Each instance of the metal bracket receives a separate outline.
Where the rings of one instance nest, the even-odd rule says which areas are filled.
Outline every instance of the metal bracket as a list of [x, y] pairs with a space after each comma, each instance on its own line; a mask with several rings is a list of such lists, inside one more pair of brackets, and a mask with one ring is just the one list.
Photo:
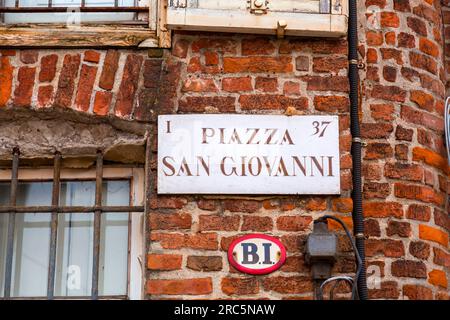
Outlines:
[[277, 23], [277, 38], [280, 39], [284, 38], [285, 34], [285, 30], [287, 26], [287, 22], [284, 20], [279, 20]]
[[250, 13], [258, 15], [265, 14], [267, 13], [269, 8], [268, 7], [269, 1], [267, 0], [248, 0], [248, 8], [250, 9]]

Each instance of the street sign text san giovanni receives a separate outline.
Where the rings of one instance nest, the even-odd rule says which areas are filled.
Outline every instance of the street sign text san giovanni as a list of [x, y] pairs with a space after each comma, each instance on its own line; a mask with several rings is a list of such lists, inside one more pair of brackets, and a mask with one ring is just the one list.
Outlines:
[[340, 189], [339, 124], [337, 116], [299, 116], [267, 115], [164, 115], [158, 117], [158, 193], [163, 194], [340, 194]]

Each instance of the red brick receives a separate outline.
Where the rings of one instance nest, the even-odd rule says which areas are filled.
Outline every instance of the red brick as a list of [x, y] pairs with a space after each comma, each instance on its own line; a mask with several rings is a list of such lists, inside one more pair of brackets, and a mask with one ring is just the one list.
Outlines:
[[399, 125], [398, 125], [395, 132], [397, 141], [398, 140], [407, 141], [412, 141], [414, 130], [412, 129], [405, 128]]
[[399, 47], [410, 48], [414, 48], [415, 46], [415, 37], [412, 35], [408, 33], [400, 32], [398, 36], [398, 45]]
[[352, 198], [336, 198], [332, 200], [332, 210], [335, 211], [343, 213], [348, 213], [352, 212], [353, 208], [353, 202]]
[[446, 159], [440, 155], [435, 152], [419, 147], [415, 147], [413, 150], [413, 160], [416, 161], [422, 161], [427, 164], [444, 171], [448, 171], [448, 165]]
[[189, 47], [189, 41], [184, 39], [179, 39], [181, 40], [177, 40], [173, 46], [172, 51], [172, 55], [173, 55], [180, 58], [186, 58]]
[[307, 90], [314, 91], [327, 91], [348, 92], [349, 88], [348, 78], [343, 76], [331, 76], [327, 77], [319, 76], [307, 76], [300, 78], [307, 82]]
[[189, 79], [185, 80], [182, 87], [182, 91], [185, 92], [217, 92], [218, 90], [213, 79], [207, 78], [196, 78], [192, 79]]
[[390, 59], [394, 60], [397, 64], [402, 65], [403, 63], [403, 52], [400, 50], [392, 48], [382, 48], [380, 49], [382, 56], [382, 58], [385, 60], [390, 60]]
[[394, 114], [395, 110], [393, 105], [391, 104], [372, 104], [370, 105], [371, 115], [374, 120], [376, 120], [390, 122], [394, 119]]
[[433, 213], [434, 219], [435, 224], [444, 228], [448, 230], [450, 230], [450, 215], [443, 211], [439, 210], [435, 208]]
[[199, 215], [199, 230], [202, 231], [220, 230], [221, 231], [235, 231], [239, 229], [240, 221], [240, 217], [235, 215], [231, 216], [207, 215]]
[[118, 92], [117, 97], [116, 103], [114, 109], [116, 115], [120, 117], [126, 117], [131, 115], [134, 101], [134, 97], [138, 86], [139, 75], [141, 67], [143, 61], [143, 57], [135, 54], [128, 54], [124, 67], [123, 75], [120, 87]]
[[191, 270], [207, 272], [214, 271], [218, 271], [222, 270], [223, 266], [222, 257], [220, 256], [188, 256], [187, 261], [187, 268], [191, 269]]
[[408, 0], [394, 0], [394, 10], [396, 11], [407, 12], [411, 12], [410, 1]]
[[414, 164], [408, 164], [396, 162], [397, 163], [386, 163], [384, 170], [385, 176], [389, 178], [405, 180], [412, 181], [422, 181], [424, 175], [422, 166]]
[[429, 221], [431, 216], [431, 211], [430, 207], [422, 205], [415, 204], [411, 204], [408, 208], [406, 215], [408, 219], [410, 219], [422, 221]]
[[169, 254], [149, 254], [147, 257], [147, 268], [151, 270], [166, 271], [173, 270], [177, 270], [181, 269], [182, 260], [182, 256], [181, 255]]
[[445, 247], [449, 246], [448, 245], [448, 233], [439, 229], [425, 225], [420, 224], [422, 225], [419, 225], [419, 238], [423, 240], [428, 240], [442, 245]]
[[259, 38], [255, 38], [243, 39], [241, 44], [242, 56], [257, 55], [269, 55], [274, 53], [275, 51], [275, 47], [271, 40], [270, 39], [266, 37], [263, 37]]
[[433, 298], [432, 290], [423, 286], [419, 285], [408, 284], [403, 286], [403, 295], [409, 298], [409, 300], [432, 300]]
[[327, 209], [327, 203], [326, 199], [319, 197], [315, 197], [306, 201], [306, 205], [305, 206], [306, 210], [311, 211], [323, 211]]
[[439, 57], [439, 47], [435, 43], [430, 40], [426, 38], [420, 38], [419, 43], [419, 49], [424, 53], [434, 57], [437, 58]]
[[41, 58], [41, 67], [39, 75], [39, 81], [42, 82], [50, 82], [54, 79], [56, 72], [56, 67], [58, 59], [58, 56], [55, 54], [50, 54], [52, 55], [47, 55]]
[[364, 216], [367, 217], [381, 218], [388, 217], [394, 217], [399, 218], [403, 217], [403, 208], [401, 204], [394, 202], [363, 202], [363, 208]]
[[261, 204], [259, 201], [249, 200], [239, 200], [235, 199], [237, 200], [224, 200], [223, 204], [223, 208], [224, 210], [228, 210], [231, 212], [237, 212], [252, 213], [257, 211], [261, 208]]
[[209, 211], [214, 211], [217, 209], [218, 205], [217, 206], [217, 201], [213, 200], [203, 199], [199, 199], [201, 200], [197, 201], [197, 205], [199, 209]]
[[246, 72], [251, 73], [266, 73], [270, 72], [277, 73], [287, 73], [293, 71], [293, 66], [291, 57], [284, 56], [274, 57], [262, 57], [259, 56], [255, 57], [223, 57], [223, 67], [225, 73], [242, 73]]
[[155, 90], [159, 89], [161, 82], [162, 60], [156, 59], [147, 59], [144, 63], [144, 68], [143, 72], [144, 80], [144, 88], [155, 89]]
[[418, 16], [424, 18], [434, 25], [436, 25], [440, 24], [441, 20], [441, 18], [439, 14], [432, 8], [423, 4], [422, 4], [413, 8], [413, 13]]
[[411, 234], [411, 227], [410, 223], [406, 222], [394, 221], [392, 220], [388, 222], [388, 225], [386, 230], [387, 234], [387, 236], [391, 237], [392, 236], [397, 235], [400, 237], [409, 237]]
[[350, 102], [348, 98], [349, 97], [341, 96], [315, 96], [314, 99], [314, 105], [316, 110], [330, 113], [339, 112], [348, 112], [349, 110]]
[[389, 45], [395, 46], [396, 44], [396, 36], [395, 32], [388, 32], [386, 33], [385, 34], [385, 42], [388, 46]]
[[429, 94], [419, 90], [412, 90], [410, 94], [410, 100], [415, 103], [421, 108], [430, 112], [434, 110], [434, 100], [433, 96]]
[[414, 52], [410, 52], [409, 54], [410, 62], [411, 66], [425, 70], [433, 74], [437, 74], [437, 65], [436, 60], [428, 56]]
[[14, 92], [14, 105], [21, 107], [31, 107], [31, 101], [35, 80], [36, 67], [20, 67], [18, 73], [18, 84]]
[[284, 110], [290, 107], [294, 108], [298, 110], [306, 110], [308, 107], [308, 99], [304, 97], [296, 98], [290, 98], [283, 95], [264, 95], [262, 94], [258, 95], [240, 95], [239, 101], [242, 110]]
[[387, 81], [392, 82], [396, 82], [397, 74], [397, 68], [390, 66], [384, 66], [383, 69], [383, 78]]
[[263, 284], [264, 290], [269, 291], [273, 291], [278, 293], [287, 294], [294, 294], [307, 293], [312, 291], [313, 287], [312, 281], [310, 277], [297, 277], [299, 276], [293, 277], [278, 276], [274, 277], [268, 277], [263, 279]]
[[409, 249], [410, 254], [419, 259], [423, 260], [427, 260], [430, 254], [430, 245], [427, 243], [420, 241], [412, 241], [414, 242], [410, 242]]
[[364, 223], [365, 234], [370, 237], [380, 237], [381, 235], [381, 231], [379, 223], [377, 219], [366, 219], [365, 218]]
[[348, 65], [348, 61], [346, 57], [338, 56], [328, 56], [326, 57], [317, 57], [313, 58], [313, 70], [314, 72], [323, 73], [338, 73], [341, 69], [346, 69]]
[[428, 282], [433, 285], [442, 287], [443, 288], [447, 288], [448, 286], [448, 281], [445, 272], [440, 270], [435, 269], [428, 273]]
[[286, 81], [283, 86], [283, 93], [286, 95], [296, 95], [300, 94], [300, 84], [296, 82], [290, 81]]
[[189, 229], [191, 228], [192, 220], [191, 215], [187, 213], [179, 213], [169, 214], [152, 212], [149, 216], [150, 216], [150, 228], [153, 230], [170, 230]]
[[93, 63], [98, 63], [100, 60], [100, 53], [96, 51], [92, 50], [86, 50], [84, 54], [84, 61], [90, 62]]
[[252, 81], [251, 77], [237, 77], [235, 78], [224, 78], [222, 81], [222, 88], [224, 91], [233, 92], [250, 91], [253, 89], [252, 85]]
[[0, 84], [1, 82], [0, 89], [0, 107], [5, 107], [10, 98], [12, 90], [12, 85], [13, 73], [14, 69], [11, 64], [9, 58], [6, 56], [2, 56], [0, 59]]
[[151, 241], [159, 242], [162, 248], [167, 249], [172, 249], [189, 248], [193, 249], [214, 250], [218, 250], [218, 241], [216, 233], [204, 233], [192, 234], [166, 233], [158, 233], [152, 232], [150, 236]]
[[271, 231], [273, 228], [273, 222], [271, 217], [263, 216], [265, 217], [255, 216], [244, 216], [243, 219], [243, 223], [241, 229], [243, 231], [251, 231], [264, 232]]
[[309, 71], [310, 66], [309, 57], [305, 56], [298, 56], [295, 61], [296, 65], [296, 70], [299, 71]]
[[425, 37], [427, 36], [427, 30], [426, 25], [421, 19], [413, 17], [407, 17], [407, 23], [408, 27], [418, 34]]
[[0, 49], [0, 55], [3, 56], [15, 56], [16, 54], [16, 50], [10, 49]]
[[398, 277], [421, 278], [427, 278], [427, 269], [425, 263], [421, 261], [405, 260], [397, 260], [392, 262], [391, 267], [391, 272], [393, 276]]
[[435, 247], [434, 249], [433, 247], [433, 252], [434, 256], [433, 261], [435, 264], [443, 266], [448, 268], [449, 266], [450, 268], [450, 254], [446, 252], [445, 251]]
[[255, 82], [255, 89], [258, 90], [265, 92], [277, 92], [278, 90], [278, 80], [277, 78], [265, 77], [256, 77]]
[[222, 278], [221, 285], [222, 292], [229, 296], [234, 295], [248, 295], [257, 294], [259, 291], [259, 284], [256, 278], [239, 278], [235, 277], [231, 278], [230, 277]]
[[380, 14], [380, 22], [382, 27], [387, 27], [398, 28], [400, 24], [400, 21], [398, 15], [394, 12], [390, 12], [382, 11]]
[[371, 48], [367, 49], [367, 57], [366, 59], [367, 63], [377, 63], [378, 61], [378, 56], [377, 52], [374, 48]]
[[393, 151], [391, 145], [386, 143], [370, 143], [366, 146], [365, 151], [365, 155], [364, 159], [369, 160], [379, 159], [383, 159], [388, 158], [393, 156]]
[[302, 231], [307, 229], [310, 225], [312, 221], [312, 218], [308, 216], [280, 216], [282, 217], [278, 217], [276, 222], [278, 231], [279, 230], [286, 231]]
[[20, 61], [24, 63], [25, 64], [33, 64], [37, 62], [38, 60], [39, 52], [35, 50], [21, 50], [20, 53]]
[[106, 54], [105, 59], [103, 65], [103, 69], [100, 78], [99, 83], [99, 87], [106, 90], [112, 90], [114, 83], [115, 77], [117, 70], [120, 56], [120, 52], [116, 50], [108, 50]]
[[215, 96], [211, 97], [203, 96], [187, 96], [184, 100], [180, 101], [178, 110], [182, 112], [204, 112], [210, 108], [217, 111], [230, 113], [235, 111], [235, 98], [228, 96]]
[[394, 86], [375, 85], [372, 91], [371, 92], [371, 96], [372, 98], [388, 100], [389, 101], [400, 102], [404, 102], [406, 98], [406, 91], [400, 87]]
[[102, 91], [98, 91], [95, 96], [93, 111], [95, 114], [103, 116], [108, 114], [110, 107], [112, 99], [112, 93], [110, 92]]
[[238, 45], [236, 41], [232, 39], [224, 38], [210, 37], [208, 38], [201, 38], [193, 42], [191, 48], [193, 53], [197, 53], [201, 51], [206, 49], [212, 51], [228, 54], [236, 54]]
[[364, 138], [373, 139], [388, 138], [391, 134], [393, 131], [393, 125], [389, 123], [362, 123], [361, 126], [361, 136]]
[[47, 86], [43, 86], [39, 87], [38, 92], [38, 107], [40, 108], [49, 107], [51, 104], [53, 96], [53, 86], [49, 85], [45, 85]]
[[439, 131], [443, 131], [444, 127], [443, 119], [427, 113], [405, 105], [402, 105], [401, 110], [401, 118], [406, 121], [416, 124], [424, 126], [432, 130]]
[[385, 239], [369, 239], [365, 241], [366, 254], [368, 257], [372, 257], [380, 255], [387, 257], [397, 258], [405, 256], [405, 252], [403, 243], [401, 240]]
[[93, 88], [96, 77], [97, 67], [95, 67], [83, 64], [81, 68], [80, 76], [78, 85], [78, 89], [75, 101], [75, 105], [77, 109], [85, 112], [89, 110], [90, 102]]
[[151, 201], [150, 202], [150, 208], [153, 209], [180, 209], [184, 207], [187, 203], [187, 200], [183, 198], [167, 196], [160, 196], [156, 197], [152, 197]]
[[388, 197], [390, 194], [391, 188], [389, 183], [388, 183], [387, 183], [365, 182], [363, 188], [363, 194], [365, 199], [369, 199], [378, 198], [384, 199]]
[[309, 272], [310, 267], [306, 265], [305, 261], [303, 256], [290, 256], [286, 258], [285, 264], [281, 267], [281, 271], [286, 272], [293, 272], [297, 273], [302, 272]]
[[428, 203], [433, 203], [439, 206], [443, 204], [445, 200], [442, 194], [440, 194], [431, 188], [427, 186], [415, 185], [408, 185], [401, 183], [396, 183], [394, 186], [394, 192], [396, 197], [400, 198], [404, 198], [412, 200], [417, 200]]
[[185, 279], [167, 280], [151, 279], [147, 281], [147, 294], [158, 295], [203, 295], [212, 293], [213, 286], [212, 284], [212, 280], [209, 276], [208, 278]]
[[398, 299], [400, 293], [398, 288], [398, 284], [394, 281], [384, 281], [380, 283], [380, 287], [378, 288], [369, 289], [369, 298], [372, 299]]
[[58, 88], [57, 90], [54, 104], [59, 107], [70, 108], [75, 87], [75, 82], [78, 74], [78, 70], [80, 65], [81, 60], [79, 53], [74, 55], [66, 55], [64, 58], [62, 69], [59, 77]]
[[204, 53], [205, 59], [205, 65], [208, 66], [214, 66], [219, 64], [219, 57], [218, 53], [210, 51], [208, 51]]
[[366, 40], [368, 45], [371, 46], [379, 46], [383, 44], [383, 35], [381, 32], [371, 31], [366, 31]]

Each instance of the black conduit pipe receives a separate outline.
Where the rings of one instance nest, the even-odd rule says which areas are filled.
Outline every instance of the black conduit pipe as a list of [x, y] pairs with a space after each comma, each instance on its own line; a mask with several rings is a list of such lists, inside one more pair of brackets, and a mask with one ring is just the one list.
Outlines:
[[348, 36], [349, 82], [350, 86], [349, 89], [350, 107], [352, 143], [351, 149], [353, 166], [352, 178], [353, 180], [353, 189], [352, 193], [353, 207], [352, 218], [353, 218], [355, 242], [357, 249], [362, 261], [362, 266], [361, 273], [357, 282], [359, 298], [362, 300], [368, 300], [368, 295], [365, 260], [364, 233], [364, 222], [362, 204], [361, 159], [361, 139], [359, 122], [358, 105], [358, 57], [357, 48], [358, 44], [357, 29], [357, 0], [348, 0], [349, 6]]

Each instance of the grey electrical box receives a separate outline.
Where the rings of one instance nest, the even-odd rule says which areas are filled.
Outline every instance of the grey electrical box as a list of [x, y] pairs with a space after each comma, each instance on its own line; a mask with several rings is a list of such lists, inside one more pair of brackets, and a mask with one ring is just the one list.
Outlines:
[[337, 238], [336, 234], [329, 231], [327, 223], [323, 221], [314, 222], [313, 232], [308, 236], [306, 246], [306, 262], [311, 265], [313, 278], [317, 280], [322, 279], [328, 279], [331, 275], [331, 270], [336, 260], [337, 252]]

